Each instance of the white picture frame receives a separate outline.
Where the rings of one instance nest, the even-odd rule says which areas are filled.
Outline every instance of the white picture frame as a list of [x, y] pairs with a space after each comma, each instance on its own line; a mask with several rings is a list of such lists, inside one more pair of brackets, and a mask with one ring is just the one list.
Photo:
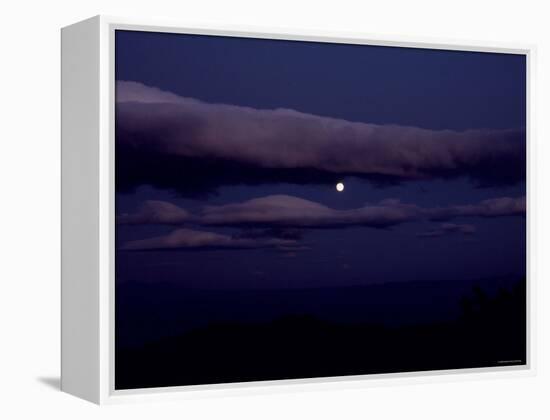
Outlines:
[[[533, 177], [532, 100], [532, 63], [535, 52], [533, 46], [519, 45], [500, 45], [494, 43], [388, 38], [352, 33], [313, 32], [296, 30], [287, 32], [271, 28], [225, 27], [204, 26], [197, 28], [183, 26], [178, 23], [97, 16], [63, 28], [61, 32], [62, 61], [62, 298], [61, 387], [63, 391], [99, 404], [145, 399], [179, 398], [199, 395], [225, 395], [233, 393], [270, 392], [319, 388], [367, 386], [385, 384], [410, 383], [453, 379], [468, 380], [475, 378], [532, 375], [535, 370], [533, 349], [534, 283], [530, 268], [534, 200], [530, 194]], [[116, 29], [259, 38], [426, 48], [452, 50], [524, 54], [527, 60], [527, 286], [528, 305], [527, 326], [527, 363], [523, 366], [509, 366], [443, 371], [384, 374], [211, 385], [188, 386], [118, 391], [114, 389], [114, 119], [114, 33]]]

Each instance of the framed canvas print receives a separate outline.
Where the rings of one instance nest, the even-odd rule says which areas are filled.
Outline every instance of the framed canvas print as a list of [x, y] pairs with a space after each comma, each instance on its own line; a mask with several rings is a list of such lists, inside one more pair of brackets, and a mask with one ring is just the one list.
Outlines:
[[62, 32], [62, 260], [62, 389], [97, 403], [175, 391], [199, 391], [276, 383], [290, 385], [324, 381], [421, 376], [437, 373], [489, 374], [502, 371], [531, 371], [530, 337], [531, 283], [528, 273], [529, 48], [485, 45], [460, 45], [301, 33], [252, 32], [212, 28], [192, 29], [98, 17], [64, 28]]

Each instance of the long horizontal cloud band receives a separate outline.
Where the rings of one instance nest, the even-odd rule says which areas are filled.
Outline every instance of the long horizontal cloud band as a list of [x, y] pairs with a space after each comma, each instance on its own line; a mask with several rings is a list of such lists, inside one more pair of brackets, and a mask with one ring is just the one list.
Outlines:
[[[437, 131], [413, 127], [369, 124], [313, 115], [289, 109], [263, 110], [231, 105], [205, 103], [194, 99], [182, 97], [134, 82], [117, 82], [117, 152], [124, 158], [116, 161], [122, 168], [116, 172], [122, 188], [148, 183], [161, 187], [183, 189], [188, 182], [190, 190], [213, 189], [224, 183], [247, 182], [245, 178], [256, 175], [256, 182], [332, 182], [336, 176], [351, 175], [385, 179], [402, 180], [454, 176], [467, 176], [486, 184], [507, 184], [525, 179], [525, 131], [520, 129], [500, 130]], [[195, 180], [188, 178], [190, 162], [195, 162]], [[201, 172], [202, 166], [209, 169]]]
[[140, 240], [129, 241], [120, 248], [127, 251], [149, 250], [190, 249], [188, 250], [207, 249], [252, 249], [271, 248], [286, 252], [289, 252], [304, 249], [304, 246], [299, 244], [297, 240], [272, 237], [249, 238], [245, 237], [238, 237], [210, 232], [201, 231], [182, 228], [184, 229], [178, 229], [168, 234]]
[[382, 228], [399, 224], [417, 218], [420, 213], [416, 206], [403, 204], [396, 200], [386, 200], [377, 204], [349, 210], [336, 210], [315, 202], [296, 197], [284, 195], [273, 195], [238, 203], [219, 206], [206, 206], [198, 220], [203, 225], [237, 226], [241, 225], [298, 227], [309, 228], [332, 228], [358, 225]]
[[477, 231], [476, 227], [470, 224], [461, 224], [447, 223], [443, 223], [436, 228], [417, 234], [418, 237], [429, 238], [435, 238], [451, 234], [459, 233], [465, 235], [472, 235]]
[[272, 195], [242, 202], [216, 206], [205, 206], [201, 213], [194, 215], [173, 204], [162, 201], [146, 201], [136, 213], [119, 215], [116, 222], [120, 224], [159, 224], [180, 225], [188, 223], [207, 226], [295, 227], [300, 228], [334, 228], [352, 226], [366, 226], [378, 228], [384, 228], [419, 219], [438, 221], [446, 221], [460, 217], [479, 217], [486, 218], [525, 215], [526, 205], [525, 197], [502, 197], [485, 200], [475, 204], [427, 208], [405, 203], [394, 199], [384, 200], [376, 204], [348, 210], [333, 209], [322, 204], [296, 197], [285, 195]]
[[[228, 235], [185, 228], [178, 229], [166, 235], [128, 242], [122, 246], [120, 250], [133, 251], [143, 250], [254, 249], [274, 249], [290, 255], [309, 248], [301, 242], [302, 236], [300, 232], [288, 228], [297, 228], [301, 230], [315, 228], [339, 228], [351, 226], [368, 226], [378, 228], [388, 227], [419, 219], [436, 220], [447, 220], [459, 217], [492, 217], [521, 216], [525, 214], [525, 197], [512, 198], [506, 197], [484, 200], [477, 204], [430, 208], [423, 208], [416, 205], [402, 203], [398, 200], [384, 200], [377, 204], [349, 210], [336, 210], [318, 203], [296, 197], [281, 195], [274, 195], [232, 204], [205, 207], [201, 214], [195, 215], [171, 203], [151, 200], [144, 203], [136, 213], [119, 215], [117, 219], [118, 224], [162, 224], [175, 225], [194, 224], [206, 226], [232, 226], [246, 229], [267, 227], [267, 230], [245, 230], [237, 235]], [[427, 238], [435, 238], [451, 234], [473, 235], [476, 231], [476, 227], [470, 224], [441, 223], [437, 228], [420, 233], [416, 236]]]

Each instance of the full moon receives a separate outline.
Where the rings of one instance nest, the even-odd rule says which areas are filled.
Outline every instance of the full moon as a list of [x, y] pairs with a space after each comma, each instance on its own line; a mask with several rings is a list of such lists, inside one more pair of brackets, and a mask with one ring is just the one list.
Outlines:
[[336, 185], [336, 189], [338, 192], [342, 192], [344, 189], [344, 184], [342, 183], [337, 183]]

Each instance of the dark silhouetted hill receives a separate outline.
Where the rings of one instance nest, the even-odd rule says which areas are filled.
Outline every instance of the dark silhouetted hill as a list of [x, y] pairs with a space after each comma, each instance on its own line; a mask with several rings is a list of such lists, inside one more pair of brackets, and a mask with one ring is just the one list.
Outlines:
[[[281, 316], [252, 317], [248, 320], [240, 316], [224, 321], [211, 321], [206, 324], [184, 329], [181, 334], [153, 340], [140, 345], [122, 346], [117, 341], [116, 356], [116, 388], [121, 389], [282, 379], [320, 377], [497, 366], [524, 364], [526, 359], [526, 297], [524, 281], [517, 281], [505, 287], [487, 288], [478, 282], [460, 295], [448, 299], [457, 305], [457, 313], [440, 319], [411, 312], [410, 317], [414, 322], [396, 322], [377, 315], [370, 319], [372, 300], [365, 297], [365, 289], [371, 290], [376, 298], [396, 291], [382, 287], [378, 291], [372, 286], [347, 290], [342, 306], [329, 309], [346, 313], [346, 304], [352, 302], [354, 307], [345, 317], [322, 317], [325, 302], [320, 295], [311, 305], [299, 306], [300, 311], [293, 311], [294, 305], [281, 299]], [[405, 308], [399, 312], [398, 317], [418, 308], [421, 313], [429, 314], [431, 300], [440, 298], [440, 292], [430, 287], [412, 287], [416, 296], [424, 294], [414, 305], [403, 295], [390, 303], [395, 306], [401, 299]], [[343, 296], [333, 295], [328, 301], [333, 305]], [[252, 306], [261, 306], [264, 302], [260, 300]], [[352, 294], [358, 300], [353, 304]], [[377, 303], [384, 306], [383, 300]]]

